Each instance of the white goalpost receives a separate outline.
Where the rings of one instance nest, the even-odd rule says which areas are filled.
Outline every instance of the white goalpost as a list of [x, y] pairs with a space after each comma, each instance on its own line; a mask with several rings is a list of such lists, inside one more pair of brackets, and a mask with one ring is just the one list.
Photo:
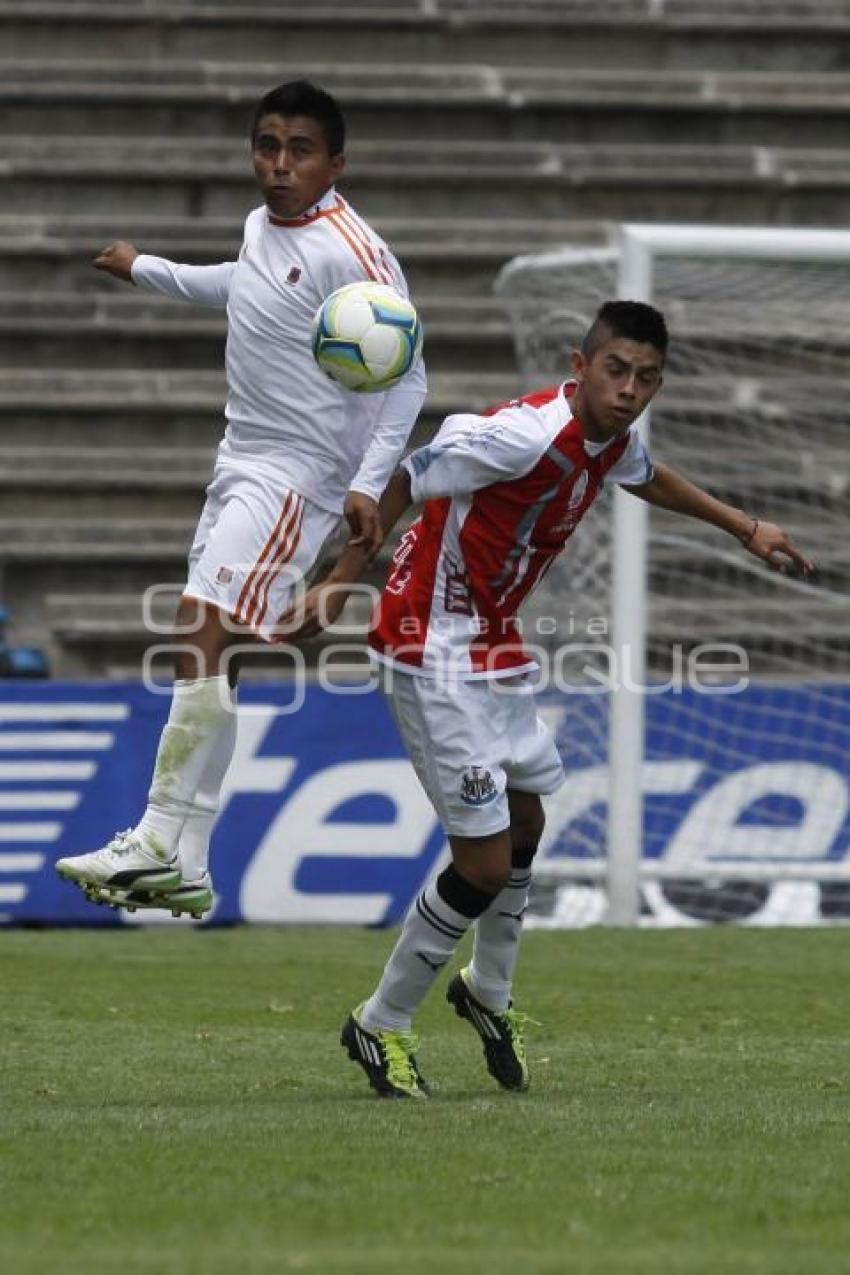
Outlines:
[[602, 301], [614, 297], [650, 301], [664, 311], [672, 334], [664, 388], [639, 428], [655, 454], [724, 499], [784, 526], [821, 567], [819, 583], [773, 574], [717, 530], [652, 509], [620, 490], [596, 503], [537, 598], [525, 630], [550, 634], [551, 668], [570, 668], [547, 701], [568, 761], [568, 784], [550, 805], [541, 879], [556, 886], [554, 912], [560, 923], [690, 923], [736, 920], [759, 924], [850, 920], [850, 552], [845, 548], [850, 470], [850, 232], [659, 225], [626, 225], [612, 230], [608, 248], [570, 249], [516, 259], [502, 271], [495, 288], [508, 309], [526, 388], [564, 378], [569, 347], [578, 343]]

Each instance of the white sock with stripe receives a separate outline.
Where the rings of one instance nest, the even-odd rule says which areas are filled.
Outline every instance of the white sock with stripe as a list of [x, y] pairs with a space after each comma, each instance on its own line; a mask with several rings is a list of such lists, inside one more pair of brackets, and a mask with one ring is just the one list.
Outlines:
[[149, 853], [164, 862], [170, 862], [175, 856], [177, 845], [205, 768], [222, 731], [229, 729], [228, 721], [233, 715], [232, 698], [226, 675], [200, 679], [176, 681], [169, 717], [160, 739], [146, 810], [133, 832]]
[[367, 1031], [392, 1030], [409, 1030], [413, 1015], [431, 988], [441, 969], [447, 964], [470, 925], [491, 904], [492, 898], [469, 883], [450, 866], [418, 896], [407, 915], [398, 941], [386, 965], [377, 989], [360, 1011], [359, 1021]]
[[466, 973], [470, 988], [475, 996], [488, 1008], [496, 1012], [504, 1011], [510, 1006], [512, 984], [518, 959], [523, 919], [527, 904], [531, 880], [531, 867], [514, 867], [505, 887], [476, 922], [472, 961]]
[[234, 712], [228, 714], [211, 750], [180, 835], [178, 846], [178, 854], [184, 881], [192, 883], [200, 881], [208, 871], [210, 839], [219, 807], [222, 785], [234, 753], [237, 732], [236, 689], [232, 693]]

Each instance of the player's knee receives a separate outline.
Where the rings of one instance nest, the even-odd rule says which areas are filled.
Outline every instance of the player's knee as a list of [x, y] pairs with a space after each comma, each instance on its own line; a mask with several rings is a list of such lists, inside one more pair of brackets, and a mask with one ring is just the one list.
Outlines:
[[222, 671], [223, 657], [233, 638], [224, 625], [218, 609], [193, 598], [182, 597], [175, 619], [175, 673], [178, 679], [194, 680], [198, 678], [216, 675]]
[[510, 876], [511, 866], [505, 862], [485, 862], [478, 864], [465, 864], [462, 873], [466, 880], [477, 889], [488, 895], [494, 896], [500, 893], [507, 883]]

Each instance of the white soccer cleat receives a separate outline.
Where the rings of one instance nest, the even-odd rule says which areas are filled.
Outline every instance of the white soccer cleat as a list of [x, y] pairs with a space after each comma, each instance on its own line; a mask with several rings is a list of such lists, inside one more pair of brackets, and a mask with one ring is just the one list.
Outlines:
[[97, 851], [58, 860], [55, 865], [56, 871], [62, 876], [88, 890], [92, 887], [104, 887], [130, 889], [167, 890], [181, 884], [181, 873], [177, 855], [166, 861], [149, 852], [129, 828], [115, 835], [107, 845]]
[[207, 873], [194, 883], [181, 878], [178, 884], [167, 889], [162, 887], [151, 888], [144, 882], [132, 888], [99, 887], [88, 892], [94, 903], [104, 903], [115, 909], [122, 908], [131, 913], [141, 910], [155, 909], [169, 911], [175, 918], [186, 913], [199, 920], [212, 909], [214, 899], [212, 877]]

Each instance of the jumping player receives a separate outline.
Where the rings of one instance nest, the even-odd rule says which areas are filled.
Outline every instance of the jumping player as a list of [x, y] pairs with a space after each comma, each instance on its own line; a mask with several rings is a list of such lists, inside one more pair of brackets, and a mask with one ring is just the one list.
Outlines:
[[[523, 1024], [510, 999], [533, 860], [545, 825], [541, 796], [556, 790], [564, 776], [552, 734], [535, 712], [532, 686], [534, 662], [524, 650], [515, 613], [565, 544], [605, 482], [615, 482], [651, 504], [701, 519], [734, 535], [745, 549], [778, 570], [784, 558], [804, 573], [813, 569], [780, 528], [717, 500], [663, 464], [653, 464], [633, 424], [661, 386], [668, 335], [662, 314], [645, 304], [620, 300], [604, 304], [572, 359], [573, 380], [503, 405], [485, 416], [449, 416], [430, 445], [410, 454], [395, 473], [380, 504], [387, 531], [411, 502], [424, 502], [423, 514], [403, 536], [372, 625], [370, 644], [387, 671], [389, 703], [419, 779], [433, 803], [449, 839], [453, 862], [416, 898], [374, 993], [347, 1017], [341, 1042], [380, 1095], [422, 1099], [428, 1092], [416, 1062], [412, 1017], [470, 926], [475, 926], [472, 962], [450, 980], [446, 999], [480, 1036], [488, 1070], [506, 1090], [524, 1090], [529, 1082]], [[348, 546], [328, 579], [305, 598], [304, 632], [334, 622], [366, 558], [361, 546]]]
[[344, 511], [356, 545], [372, 557], [382, 538], [377, 502], [401, 454], [425, 396], [425, 372], [421, 360], [401, 383], [383, 394], [355, 395], [337, 386], [318, 369], [311, 354], [310, 324], [323, 298], [344, 284], [372, 279], [408, 294], [401, 268], [386, 245], [334, 188], [344, 169], [345, 120], [335, 99], [307, 81], [294, 81], [270, 91], [256, 107], [251, 133], [253, 168], [264, 203], [248, 215], [238, 259], [211, 266], [188, 266], [138, 252], [131, 243], [115, 242], [95, 258], [95, 267], [150, 291], [228, 310], [226, 428], [189, 558], [188, 580], [177, 614], [176, 631], [192, 649], [177, 649], [173, 702], [159, 746], [146, 810], [138, 823], [97, 851], [57, 861], [56, 870], [103, 901], [199, 914], [212, 906], [212, 882], [208, 871], [209, 837], [235, 741], [235, 668], [227, 650], [253, 636], [272, 641], [280, 615], [290, 607], [295, 581], [309, 572]]

